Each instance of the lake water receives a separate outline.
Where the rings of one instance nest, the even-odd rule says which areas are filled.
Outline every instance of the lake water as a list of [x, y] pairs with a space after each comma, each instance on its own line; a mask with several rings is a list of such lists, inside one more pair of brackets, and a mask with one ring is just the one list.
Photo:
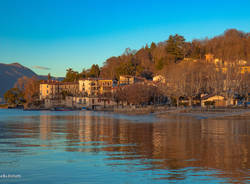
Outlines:
[[62, 184], [66, 183], [71, 184], [112, 183], [116, 184], [147, 183], [212, 183], [250, 183], [250, 117], [243, 117], [231, 119], [205, 119], [197, 120], [185, 117], [171, 117], [163, 119], [158, 119], [152, 115], [138, 116], [115, 115], [109, 113], [84, 111], [62, 112], [37, 111], [7, 110], [0, 110], [0, 183], [35, 184]]

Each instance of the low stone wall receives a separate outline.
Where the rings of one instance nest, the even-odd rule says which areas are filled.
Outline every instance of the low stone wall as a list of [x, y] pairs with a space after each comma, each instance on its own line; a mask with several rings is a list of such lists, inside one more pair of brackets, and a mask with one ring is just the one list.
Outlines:
[[190, 108], [182, 109], [181, 112], [240, 112], [240, 111], [249, 109], [250, 108], [240, 107], [224, 107], [220, 108], [216, 107], [217, 108]]
[[137, 107], [131, 106], [133, 107], [114, 107], [114, 112], [118, 113], [135, 114], [147, 114], [157, 112], [161, 112], [165, 111], [170, 108], [166, 106], [151, 106], [141, 107]]

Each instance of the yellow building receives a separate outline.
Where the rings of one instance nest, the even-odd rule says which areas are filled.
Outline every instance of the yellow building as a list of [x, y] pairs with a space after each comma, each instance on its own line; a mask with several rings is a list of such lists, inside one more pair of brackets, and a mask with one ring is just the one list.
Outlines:
[[119, 85], [128, 85], [133, 84], [139, 82], [144, 82], [147, 80], [144, 78], [135, 76], [127, 75], [121, 75], [119, 81]]
[[112, 90], [113, 85], [113, 81], [112, 80], [104, 79], [100, 79], [102, 80], [98, 80], [99, 92], [101, 94], [110, 94]]
[[[250, 73], [250, 66], [241, 66], [239, 67], [240, 71], [241, 74]], [[219, 71], [221, 70], [224, 74], [225, 73], [229, 70], [228, 69], [227, 67], [217, 67], [216, 70]]]
[[153, 77], [153, 81], [156, 82], [162, 83], [166, 83], [166, 80], [164, 76], [160, 75], [157, 75]]
[[53, 99], [58, 97], [59, 95], [59, 82], [57, 81], [42, 81], [40, 84], [40, 100], [47, 99]]
[[216, 107], [222, 106], [226, 106], [226, 102], [225, 97], [218, 95], [204, 95], [206, 96], [202, 96], [201, 101], [201, 106], [203, 107], [207, 106], [206, 105], [205, 106], [206, 102], [214, 102], [214, 106], [218, 106]]
[[135, 82], [135, 76], [127, 75], [121, 75], [120, 77], [119, 84], [121, 85], [125, 85], [134, 84]]
[[214, 55], [209, 53], [205, 55], [205, 60], [209, 62], [213, 62], [214, 58]]
[[73, 82], [61, 82], [53, 80], [49, 80], [51, 81], [42, 81], [40, 84], [40, 100], [47, 99], [57, 99], [61, 98], [62, 92], [66, 92], [69, 94], [73, 95], [77, 94], [79, 89], [78, 84], [79, 83]]
[[62, 92], [64, 91], [71, 95], [75, 95], [79, 93], [79, 83], [77, 82], [60, 82], [59, 85], [59, 91]]
[[112, 89], [113, 85], [113, 80], [107, 79], [89, 78], [87, 79], [83, 79], [79, 80], [79, 92], [85, 95], [90, 96], [96, 96], [106, 94], [111, 94]]
[[214, 63], [216, 65], [223, 65], [223, 61], [221, 59], [217, 58], [215, 58], [213, 54], [208, 53], [208, 54], [205, 55], [205, 60], [210, 63]]
[[242, 74], [249, 72], [247, 73], [250, 73], [250, 66], [242, 66], [240, 67], [241, 71]]

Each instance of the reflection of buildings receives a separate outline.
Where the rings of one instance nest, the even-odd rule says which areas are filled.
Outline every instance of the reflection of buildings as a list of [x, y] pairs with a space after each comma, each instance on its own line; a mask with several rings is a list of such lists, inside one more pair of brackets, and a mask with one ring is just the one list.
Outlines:
[[[60, 154], [64, 151], [69, 152], [94, 152], [90, 154], [98, 154], [104, 159], [109, 159], [102, 162], [105, 164], [129, 164], [128, 168], [133, 172], [133, 167], [135, 163], [137, 169], [148, 169], [154, 173], [166, 174], [166, 178], [184, 178], [193, 174], [199, 173], [210, 174], [209, 170], [215, 171], [214, 177], [223, 177], [231, 182], [230, 179], [236, 183], [246, 183], [249, 178], [250, 158], [250, 144], [249, 140], [250, 134], [250, 130], [249, 117], [244, 117], [202, 120], [197, 120], [185, 117], [170, 117], [164, 122], [145, 123], [139, 122], [130, 122], [121, 118], [117, 115], [110, 116], [105, 113], [81, 112], [77, 112], [65, 114], [41, 112], [40, 116], [24, 116], [17, 122], [4, 123], [1, 125], [2, 135], [2, 139], [1, 144], [10, 144], [1, 148], [2, 153], [7, 150], [9, 152], [22, 152], [28, 156], [33, 153], [36, 148], [38, 153], [43, 150], [48, 150], [47, 146], [51, 146], [51, 151], [59, 151], [60, 155], [59, 160], [74, 156], [74, 154]], [[76, 154], [76, 160], [84, 158], [85, 154]], [[46, 151], [49, 157], [51, 152]], [[31, 153], [29, 147], [36, 147], [31, 149]]]
[[[173, 117], [166, 122], [144, 123], [129, 122], [122, 119], [116, 119], [106, 116], [102, 116], [99, 114], [95, 116], [89, 112], [79, 112], [79, 114], [66, 116], [51, 116], [41, 115], [39, 120], [41, 125], [38, 128], [29, 123], [15, 128], [16, 131], [24, 131], [28, 130], [32, 132], [40, 131], [40, 139], [42, 139], [41, 147], [49, 144], [42, 141], [50, 140], [52, 147], [53, 140], [61, 140], [60, 143], [66, 151], [89, 152], [106, 152], [110, 159], [118, 160], [130, 160], [137, 159], [139, 163], [141, 158], [143, 164], [147, 164], [152, 169], [164, 169], [173, 170], [184, 169], [188, 167], [215, 169], [221, 171], [221, 177], [232, 178], [240, 182], [245, 180], [243, 178], [249, 176], [248, 171], [250, 167], [250, 144], [249, 140], [250, 132], [250, 128], [249, 119], [243, 117], [237, 120], [200, 120], [189, 119], [185, 117]], [[31, 134], [34, 136], [38, 134]]]
[[[51, 139], [51, 126], [52, 128], [51, 120], [51, 116], [47, 115], [41, 115], [40, 118], [40, 126], [39, 124], [40, 132], [40, 139], [44, 140], [48, 140]], [[44, 146], [46, 145], [42, 145], [40, 146]]]

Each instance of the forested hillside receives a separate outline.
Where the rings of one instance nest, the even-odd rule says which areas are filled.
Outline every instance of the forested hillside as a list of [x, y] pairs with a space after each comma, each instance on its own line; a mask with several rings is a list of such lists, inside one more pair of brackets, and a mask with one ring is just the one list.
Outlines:
[[165, 73], [168, 68], [171, 64], [177, 64], [184, 59], [188, 59], [205, 60], [205, 54], [209, 53], [213, 54], [215, 58], [218, 58], [223, 61], [232, 62], [240, 60], [246, 60], [250, 64], [250, 33], [246, 33], [233, 29], [228, 29], [223, 34], [210, 39], [199, 40], [195, 39], [188, 43], [183, 36], [177, 34], [169, 36], [168, 40], [158, 43], [152, 43], [136, 51], [129, 48], [125, 49], [125, 52], [120, 56], [114, 56], [107, 59], [99, 69], [99, 65], [94, 65], [89, 69], [83, 69], [83, 71], [79, 73], [70, 69], [67, 70], [66, 80], [71, 81], [87, 77], [98, 77], [114, 79], [118, 79], [120, 75], [124, 75], [124, 74], [140, 76], [150, 79], [154, 75], [158, 73]]

